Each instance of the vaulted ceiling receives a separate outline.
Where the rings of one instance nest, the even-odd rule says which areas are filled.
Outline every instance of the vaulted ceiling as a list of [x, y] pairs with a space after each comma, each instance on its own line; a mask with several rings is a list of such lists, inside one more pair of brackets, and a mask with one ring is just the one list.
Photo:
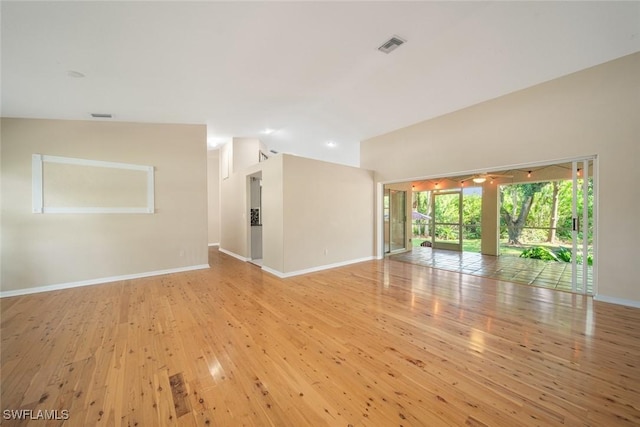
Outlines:
[[[636, 2], [126, 2], [1, 2], [2, 116], [91, 120], [90, 113], [111, 113], [113, 118], [104, 120], [206, 124], [211, 144], [233, 137], [259, 137], [273, 150], [354, 165], [359, 164], [359, 141], [596, 65], [640, 50], [640, 3]], [[388, 55], [376, 49], [394, 34], [407, 42]]]

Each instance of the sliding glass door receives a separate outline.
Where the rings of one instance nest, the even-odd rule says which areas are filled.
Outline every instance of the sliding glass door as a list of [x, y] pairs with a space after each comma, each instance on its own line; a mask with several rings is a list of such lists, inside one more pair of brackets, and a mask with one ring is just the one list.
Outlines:
[[593, 294], [593, 281], [594, 255], [593, 251], [594, 245], [594, 195], [594, 159], [585, 159], [572, 162], [572, 220], [571, 277], [571, 284], [573, 293]]
[[406, 209], [406, 191], [395, 190], [391, 189], [385, 189], [384, 194], [383, 206], [384, 212], [384, 237], [385, 253], [389, 253], [406, 249], [406, 224], [407, 220]]

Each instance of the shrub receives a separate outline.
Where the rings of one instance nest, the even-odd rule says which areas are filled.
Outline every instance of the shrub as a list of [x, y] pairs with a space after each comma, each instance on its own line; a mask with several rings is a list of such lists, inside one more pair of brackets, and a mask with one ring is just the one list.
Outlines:
[[[555, 250], [555, 254], [560, 261], [568, 262], [572, 262], [572, 251], [568, 248], [564, 247], [560, 247]], [[593, 255], [588, 253], [587, 258], [587, 264], [591, 266], [593, 265]], [[577, 257], [577, 263], [582, 265], [583, 257], [579, 254]]]
[[536, 247], [532, 247], [524, 250], [520, 255], [520, 257], [524, 258], [537, 259], [549, 261], [558, 261], [557, 256], [551, 251], [544, 247], [538, 246]]
[[558, 259], [565, 262], [571, 262], [572, 257], [572, 253], [571, 250], [565, 247], [560, 247], [554, 251]]

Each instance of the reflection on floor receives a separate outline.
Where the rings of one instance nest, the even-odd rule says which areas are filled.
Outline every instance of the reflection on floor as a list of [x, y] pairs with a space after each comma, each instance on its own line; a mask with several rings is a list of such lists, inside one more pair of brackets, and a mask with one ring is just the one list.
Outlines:
[[[571, 291], [571, 263], [547, 261], [506, 256], [498, 257], [469, 252], [461, 252], [438, 249], [434, 249], [427, 247], [414, 247], [413, 251], [392, 255], [389, 259], [420, 265], [468, 274], [548, 288], [567, 291]], [[592, 267], [589, 265], [587, 273], [587, 293], [592, 294]], [[578, 284], [582, 283], [582, 266], [578, 265]]]

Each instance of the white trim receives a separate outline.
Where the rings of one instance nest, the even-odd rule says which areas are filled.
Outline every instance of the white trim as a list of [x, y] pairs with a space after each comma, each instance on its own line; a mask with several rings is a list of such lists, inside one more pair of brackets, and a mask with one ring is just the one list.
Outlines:
[[361, 258], [330, 264], [324, 265], [296, 271], [284, 273], [270, 268], [265, 266], [261, 266], [263, 270], [276, 276], [280, 278], [286, 278], [331, 269], [349, 265], [352, 264], [369, 261], [376, 259], [373, 255], [368, 257]]
[[73, 288], [114, 282], [156, 276], [210, 268], [209, 264], [196, 265], [184, 267], [140, 273], [102, 278], [92, 279], [81, 281], [57, 284], [16, 290], [4, 291], [0, 291], [0, 298], [18, 296], [44, 292], [68, 289]]
[[592, 298], [596, 301], [615, 304], [632, 307], [636, 308], [640, 308], [640, 301], [632, 300], [621, 298], [603, 295], [596, 295]]
[[46, 155], [41, 155], [42, 161], [52, 163], [67, 164], [88, 166], [110, 168], [121, 169], [136, 170], [148, 172], [154, 168], [152, 166], [124, 163], [104, 161], [74, 158]]
[[282, 279], [288, 277], [283, 273], [281, 273], [281, 272], [265, 266], [264, 265], [260, 267], [262, 270], [275, 276]]
[[220, 244], [219, 242], [217, 243], [209, 243], [208, 245], [209, 247], [213, 247], [218, 246], [218, 248]]
[[42, 155], [38, 154], [33, 154], [32, 157], [32, 213], [43, 213], [43, 172]]
[[155, 168], [152, 166], [146, 166], [147, 170], [147, 202], [146, 213], [152, 214], [155, 213], [155, 174], [154, 176]]
[[376, 223], [376, 229], [377, 235], [375, 252], [378, 259], [383, 259], [385, 246], [384, 245], [384, 185], [380, 182], [376, 184], [376, 189], [375, 200], [376, 208], [374, 216]]
[[382, 181], [377, 181], [383, 185], [388, 184], [406, 183], [413, 181], [417, 181], [433, 179], [443, 179], [451, 177], [455, 177], [469, 175], [516, 169], [522, 169], [556, 165], [562, 163], [569, 163], [574, 161], [589, 160], [594, 160], [598, 157], [595, 155], [587, 155], [583, 156], [564, 158], [560, 158], [553, 160], [549, 160], [526, 163], [521, 163], [506, 165], [494, 165], [493, 167], [477, 169], [466, 170], [454, 172], [441, 173], [419, 176]]
[[[155, 202], [154, 173], [155, 169], [153, 166], [93, 160], [37, 154], [32, 154], [32, 212], [41, 214], [44, 213], [77, 213], [81, 214], [94, 213], [134, 213], [153, 214], [155, 211]], [[142, 171], [147, 173], [146, 199], [147, 203], [147, 207], [44, 207], [43, 162], [87, 166], [120, 169]]]
[[219, 250], [221, 252], [233, 257], [237, 259], [245, 262], [250, 260], [250, 259], [234, 253], [220, 247]]
[[110, 213], [143, 213], [141, 214], [154, 213], [146, 207], [44, 207], [41, 213], [61, 214], [68, 213], [87, 214]]

